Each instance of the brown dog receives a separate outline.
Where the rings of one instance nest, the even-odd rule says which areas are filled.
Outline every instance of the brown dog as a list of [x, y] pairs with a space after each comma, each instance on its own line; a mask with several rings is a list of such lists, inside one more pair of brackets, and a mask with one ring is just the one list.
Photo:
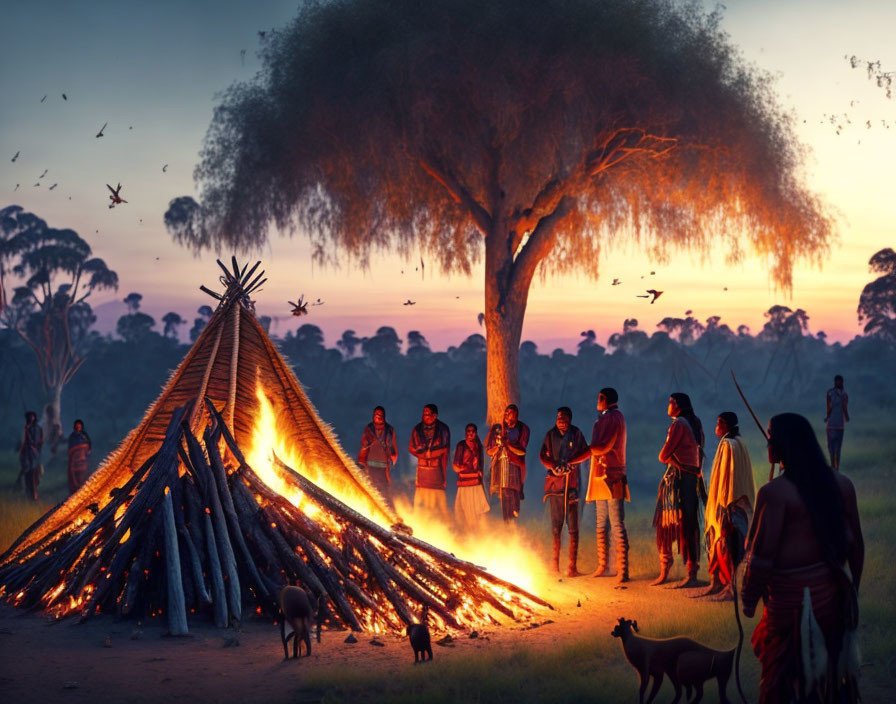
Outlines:
[[645, 703], [650, 704], [656, 695], [666, 674], [669, 678], [676, 694], [671, 704], [677, 704], [681, 697], [681, 689], [684, 684], [689, 698], [692, 686], [696, 691], [695, 698], [690, 700], [691, 704], [701, 701], [703, 691], [703, 682], [714, 677], [718, 679], [720, 704], [728, 704], [726, 685], [731, 673], [735, 650], [717, 651], [688, 638], [650, 639], [636, 635], [639, 630], [636, 621], [620, 618], [611, 635], [620, 638], [626, 658], [640, 675], [639, 703], [645, 704], [644, 694], [651, 676], [655, 679]]
[[[280, 628], [281, 639], [284, 647], [284, 659], [289, 659], [288, 646], [289, 639], [293, 637], [293, 659], [298, 657], [300, 640], [306, 644], [306, 657], [311, 655], [311, 644], [310, 635], [318, 607], [318, 601], [308, 591], [296, 586], [286, 585], [280, 590], [278, 599], [281, 611]], [[286, 630], [287, 623], [293, 631], [287, 635]]]

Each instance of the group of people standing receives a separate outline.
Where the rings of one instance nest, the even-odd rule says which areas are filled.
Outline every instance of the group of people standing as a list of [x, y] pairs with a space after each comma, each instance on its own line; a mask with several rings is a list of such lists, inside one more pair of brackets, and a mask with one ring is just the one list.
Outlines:
[[[569, 559], [566, 572], [568, 576], [578, 576], [579, 508], [582, 482], [580, 465], [593, 457], [586, 500], [596, 502], [599, 565], [596, 575], [604, 575], [608, 569], [609, 531], [612, 527], [617, 549], [617, 578], [623, 582], [628, 581], [628, 541], [624, 523], [624, 501], [630, 500], [625, 471], [626, 430], [624, 417], [618, 408], [618, 395], [614, 388], [605, 388], [599, 393], [597, 406], [600, 416], [594, 425], [590, 444], [580, 429], [572, 424], [572, 410], [565, 406], [558, 408], [555, 424], [545, 435], [538, 457], [546, 471], [542, 500], [550, 506], [553, 545], [552, 566], [558, 573], [563, 528], [565, 524], [569, 534]], [[530, 434], [529, 426], [519, 419], [519, 409], [514, 403], [506, 406], [501, 423], [491, 425], [483, 444], [476, 423], [467, 423], [463, 439], [454, 446], [451, 467], [456, 475], [457, 492], [454, 507], [455, 522], [465, 531], [478, 531], [490, 506], [486, 493], [485, 462], [489, 456], [488, 492], [499, 500], [503, 521], [510, 523], [519, 517], [527, 474], [526, 455]], [[436, 404], [427, 404], [423, 409], [421, 421], [412, 429], [408, 449], [416, 461], [414, 508], [432, 512], [445, 521], [448, 517], [447, 498], [448, 460], [451, 449], [450, 429], [439, 418]], [[362, 435], [358, 463], [365, 468], [372, 483], [387, 500], [391, 500], [390, 471], [398, 456], [396, 431], [386, 420], [385, 408], [377, 406]]]
[[[38, 487], [43, 473], [42, 452], [44, 441], [43, 429], [38, 422], [37, 413], [28, 410], [25, 414], [25, 425], [22, 438], [19, 444], [19, 456], [20, 470], [17, 483], [24, 480], [25, 494], [28, 499], [38, 501]], [[67, 475], [69, 494], [74, 494], [86, 481], [88, 474], [88, 459], [92, 449], [92, 442], [81, 419], [76, 419], [73, 425], [73, 430], [68, 439], [67, 466]]]
[[[858, 701], [857, 656], [853, 655], [858, 616], [857, 594], [865, 556], [854, 485], [838, 471], [843, 424], [850, 419], [841, 376], [827, 395], [826, 421], [830, 459], [827, 463], [810, 423], [805, 417], [787, 412], [773, 417], [767, 428], [769, 462], [781, 464], [781, 474], [757, 491], [749, 453], [741, 437], [737, 415], [732, 410], [718, 413], [714, 430], [718, 439], [707, 489], [703, 474], [706, 435], [687, 394], [672, 393], [666, 410], [672, 420], [657, 459], [667, 467], [659, 484], [653, 522], [659, 559], [659, 575], [650, 585], [661, 585], [669, 580], [675, 544], [686, 565], [686, 577], [674, 586], [688, 589], [705, 583], [697, 580], [700, 552], [708, 554], [709, 585], [695, 596], [719, 600], [733, 599], [736, 569], [742, 560], [746, 566], [741, 591], [743, 614], [752, 617], [761, 599], [764, 612], [751, 641], [762, 668], [759, 702], [819, 701]], [[630, 580], [624, 503], [630, 500], [626, 471], [626, 424], [615, 388], [600, 390], [590, 443], [572, 421], [572, 410], [558, 407], [555, 424], [546, 434], [538, 456], [546, 471], [542, 500], [550, 505], [552, 543], [551, 567], [558, 573], [563, 526], [569, 531], [568, 576], [578, 576], [579, 512], [582, 484], [580, 464], [592, 460], [585, 500], [596, 504], [597, 576], [608, 574], [610, 533], [616, 546], [617, 582]], [[529, 431], [515, 405], [507, 406], [502, 422], [491, 426], [483, 446], [475, 424], [468, 424], [452, 458], [458, 489], [454, 510], [458, 524], [473, 530], [490, 507], [483, 488], [485, 454], [491, 458], [489, 493], [499, 496], [504, 521], [517, 519], [524, 492]], [[414, 504], [447, 516], [446, 488], [450, 435], [434, 404], [428, 404], [410, 436], [409, 451], [417, 460]], [[359, 460], [384, 494], [388, 495], [389, 469], [397, 459], [396, 433], [385, 421], [385, 411], [379, 406], [364, 433]], [[825, 663], [811, 676], [802, 665], [803, 640], [813, 627], [824, 643]], [[815, 662], [821, 661], [816, 643]]]

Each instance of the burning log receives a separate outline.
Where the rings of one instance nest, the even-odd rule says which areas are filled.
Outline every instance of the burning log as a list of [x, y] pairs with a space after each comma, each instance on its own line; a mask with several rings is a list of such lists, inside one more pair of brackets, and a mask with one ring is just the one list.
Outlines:
[[[79, 613], [81, 621], [98, 612], [138, 618], [165, 613], [171, 634], [187, 633], [189, 610], [211, 617], [220, 628], [239, 620], [245, 607], [274, 615], [272, 595], [283, 582], [299, 582], [321, 598], [321, 621], [358, 630], [398, 629], [416, 621], [417, 610], [427, 607], [436, 626], [460, 630], [497, 622], [495, 615], [514, 619], [532, 614], [535, 607], [549, 604], [484, 570], [406, 534], [383, 527], [326, 492], [275, 458], [272, 469], [297, 493], [294, 501], [269, 487], [249, 464], [217, 412], [211, 413], [212, 423], [199, 441], [184, 420], [190, 416], [189, 404], [173, 412], [161, 447], [89, 519], [23, 550], [0, 565], [0, 594], [16, 605], [48, 610], [58, 617]], [[222, 457], [218, 445], [223, 437], [229, 455]]]

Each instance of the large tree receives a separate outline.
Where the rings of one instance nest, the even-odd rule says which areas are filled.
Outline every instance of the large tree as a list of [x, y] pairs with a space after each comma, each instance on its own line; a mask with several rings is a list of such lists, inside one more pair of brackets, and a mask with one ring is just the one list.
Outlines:
[[270, 227], [309, 234], [318, 260], [327, 261], [345, 251], [366, 265], [371, 250], [392, 249], [407, 256], [421, 249], [447, 272], [467, 272], [483, 253], [489, 419], [519, 397], [517, 366], [522, 325], [533, 276], [579, 270], [596, 277], [601, 250], [608, 245], [633, 241], [660, 260], [679, 248], [706, 252], [718, 242], [734, 261], [749, 248], [768, 258], [772, 281], [788, 289], [795, 259], [818, 260], [827, 248], [833, 226], [821, 204], [801, 183], [802, 149], [795, 139], [790, 117], [779, 108], [766, 76], [746, 65], [721, 28], [719, 14], [706, 14], [699, 3], [655, 0], [439, 0], [342, 0], [304, 3], [292, 24], [269, 35], [260, 49], [263, 67], [252, 82], [230, 86], [216, 109], [195, 174], [202, 206], [174, 200], [166, 220], [175, 238], [195, 247], [255, 248], [266, 242]]
[[885, 248], [874, 254], [869, 261], [870, 272], [882, 274], [878, 278], [865, 286], [860, 296], [857, 312], [859, 324], [864, 323], [864, 331], [866, 335], [876, 336], [896, 343], [896, 252], [891, 248]]
[[54, 448], [60, 432], [62, 391], [85, 361], [84, 345], [90, 327], [96, 319], [87, 300], [94, 291], [106, 288], [117, 289], [118, 277], [101, 259], [93, 257], [90, 246], [74, 230], [52, 228], [43, 220], [17, 206], [8, 206], [0, 211], [0, 218], [9, 256], [16, 262], [11, 271], [19, 283], [0, 319], [0, 323], [15, 331], [33, 350], [38, 364], [46, 402], [43, 411], [46, 437]]

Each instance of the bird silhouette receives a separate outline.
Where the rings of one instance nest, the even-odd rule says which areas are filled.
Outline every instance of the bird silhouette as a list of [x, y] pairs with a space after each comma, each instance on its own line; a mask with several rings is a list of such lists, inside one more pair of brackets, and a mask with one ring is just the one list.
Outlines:
[[64, 93], [62, 93], [62, 96], [63, 100], [67, 101], [67, 95]]
[[42, 173], [38, 178], [41, 179], [47, 174], [48, 170], [49, 169], [45, 169]]
[[324, 304], [324, 302], [321, 298], [317, 298], [316, 301], [312, 302], [311, 305], [314, 306], [319, 306]]
[[614, 278], [611, 284], [612, 286], [616, 286], [621, 284], [621, 282], [618, 278]]
[[108, 123], [106, 121], [104, 124], [96, 135], [96, 138], [100, 138], [104, 136], [104, 130], [106, 127]]
[[241, 65], [244, 65], [245, 56], [246, 52], [246, 49], [241, 49], [240, 54], [241, 61]]
[[416, 302], [409, 299], [407, 301], [402, 304], [406, 306], [411, 306], [416, 304]]
[[53, 190], [57, 187], [58, 183], [54, 183], [47, 189], [49, 190]]
[[478, 322], [480, 327], [484, 324], [485, 317], [484, 313], [479, 313], [477, 317]]
[[659, 291], [650, 289], [645, 292], [649, 295], [636, 295], [636, 297], [643, 298], [653, 298], [650, 302], [652, 305], [660, 295], [662, 295], [663, 291]]
[[264, 39], [266, 35], [266, 31], [259, 30], [257, 33], [262, 40]]
[[162, 168], [162, 172], [165, 173], [166, 173], [168, 166], [167, 162]]
[[42, 103], [46, 100], [47, 96], [46, 93], [40, 101], [40, 103]]
[[291, 312], [293, 316], [300, 316], [308, 314], [307, 307], [308, 303], [304, 302], [304, 294], [301, 294], [298, 298], [297, 302], [287, 301], [292, 308]]
[[13, 158], [10, 160], [14, 163], [16, 161], [20, 153], [20, 151], [17, 151]]
[[15, 187], [14, 192], [18, 190], [20, 185], [18, 182]]

